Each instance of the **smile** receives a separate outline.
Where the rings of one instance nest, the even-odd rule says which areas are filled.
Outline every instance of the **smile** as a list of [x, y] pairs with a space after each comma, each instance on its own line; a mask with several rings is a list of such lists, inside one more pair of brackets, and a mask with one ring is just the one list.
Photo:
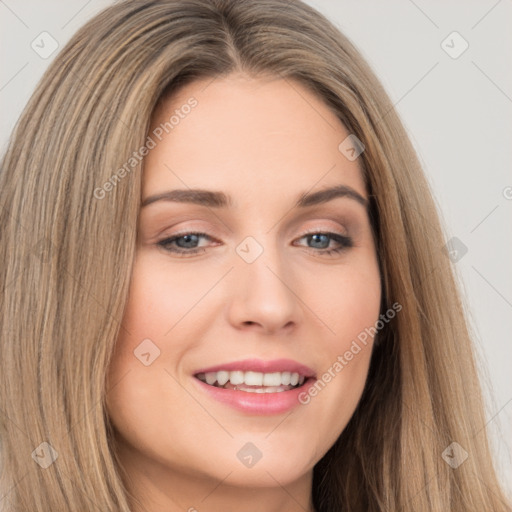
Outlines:
[[221, 363], [213, 366], [198, 368], [192, 373], [195, 384], [200, 392], [214, 401], [247, 414], [260, 416], [265, 415], [280, 414], [289, 411], [300, 404], [298, 397], [317, 381], [315, 371], [310, 367], [291, 359], [281, 359], [272, 360], [248, 359]]
[[266, 373], [251, 371], [245, 371], [237, 370], [233, 371], [223, 370], [214, 372], [198, 373], [196, 378], [209, 385], [214, 387], [252, 393], [275, 393], [287, 391], [302, 386], [307, 377], [298, 373], [289, 371]]

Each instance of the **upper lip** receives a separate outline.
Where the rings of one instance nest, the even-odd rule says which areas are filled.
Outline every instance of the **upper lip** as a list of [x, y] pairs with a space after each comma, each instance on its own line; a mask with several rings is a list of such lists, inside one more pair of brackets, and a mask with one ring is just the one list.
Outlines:
[[262, 359], [244, 359], [246, 360], [235, 361], [227, 363], [223, 363], [213, 366], [197, 370], [194, 374], [223, 371], [249, 371], [265, 373], [282, 372], [287, 372], [296, 373], [307, 378], [311, 377], [315, 377], [315, 372], [309, 367], [290, 359], [260, 360]]

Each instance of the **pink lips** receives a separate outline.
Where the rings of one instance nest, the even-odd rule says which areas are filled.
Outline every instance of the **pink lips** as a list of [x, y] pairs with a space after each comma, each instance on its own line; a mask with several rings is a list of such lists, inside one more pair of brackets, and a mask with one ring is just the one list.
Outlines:
[[225, 389], [209, 385], [196, 378], [192, 379], [196, 385], [211, 398], [221, 403], [226, 404], [245, 413], [257, 415], [268, 415], [284, 413], [299, 405], [299, 395], [307, 391], [309, 387], [313, 385], [316, 380], [315, 373], [311, 368], [288, 359], [282, 359], [270, 361], [251, 359], [208, 367], [199, 369], [195, 374], [222, 371], [252, 371], [264, 373], [285, 372], [298, 373], [306, 378], [302, 386], [285, 391], [269, 393], [251, 393], [239, 390]]

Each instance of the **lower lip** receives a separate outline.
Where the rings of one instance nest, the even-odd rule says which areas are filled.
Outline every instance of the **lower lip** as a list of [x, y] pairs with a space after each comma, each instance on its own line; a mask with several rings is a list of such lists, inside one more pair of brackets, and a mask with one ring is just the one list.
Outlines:
[[198, 383], [199, 387], [216, 400], [220, 402], [247, 413], [262, 415], [280, 414], [288, 411], [301, 404], [299, 400], [299, 395], [308, 391], [309, 387], [313, 385], [316, 379], [312, 378], [308, 378], [302, 386], [286, 391], [270, 393], [254, 393], [221, 388], [209, 385], [194, 377], [194, 381]]

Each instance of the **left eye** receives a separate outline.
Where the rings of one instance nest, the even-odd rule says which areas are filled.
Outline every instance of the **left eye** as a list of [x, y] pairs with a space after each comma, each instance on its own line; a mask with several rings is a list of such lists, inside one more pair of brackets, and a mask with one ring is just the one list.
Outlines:
[[[205, 248], [196, 245], [201, 237], [211, 241], [214, 239], [205, 233], [195, 232], [189, 232], [180, 234], [161, 240], [157, 244], [165, 249], [166, 251], [184, 256], [193, 255], [201, 252], [205, 252]], [[313, 242], [316, 246], [310, 247], [315, 253], [326, 254], [330, 254], [339, 253], [353, 246], [352, 238], [337, 233], [327, 232], [312, 232], [304, 235], [299, 240], [306, 238], [309, 242]], [[331, 241], [335, 241], [338, 247], [328, 248]]]

